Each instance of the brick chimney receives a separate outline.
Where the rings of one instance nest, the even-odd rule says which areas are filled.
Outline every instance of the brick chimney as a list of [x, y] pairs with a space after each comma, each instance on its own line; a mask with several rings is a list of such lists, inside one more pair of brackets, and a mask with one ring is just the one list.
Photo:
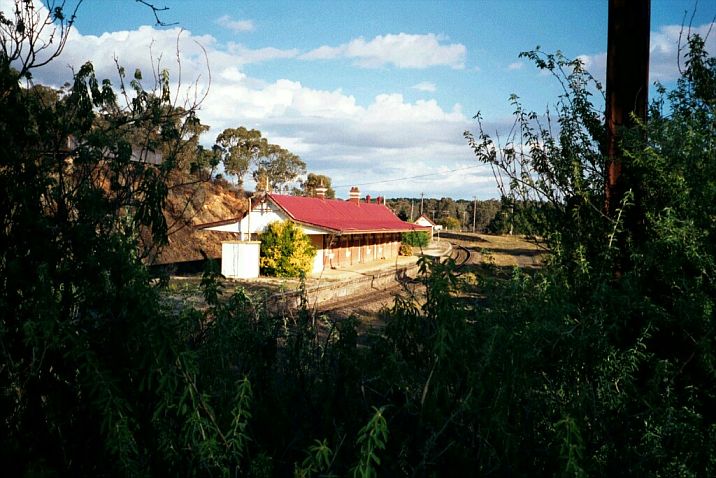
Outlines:
[[350, 191], [349, 196], [349, 201], [359, 205], [360, 202], [360, 191], [358, 187], [354, 186], [353, 186]]
[[323, 199], [325, 199], [327, 190], [327, 188], [321, 185], [321, 186], [315, 188], [315, 197]]

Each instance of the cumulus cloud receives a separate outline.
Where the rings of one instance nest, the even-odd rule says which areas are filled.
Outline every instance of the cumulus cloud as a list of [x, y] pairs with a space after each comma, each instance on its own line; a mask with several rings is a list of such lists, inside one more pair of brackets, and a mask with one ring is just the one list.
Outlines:
[[436, 92], [437, 88], [435, 84], [430, 82], [424, 81], [412, 86], [411, 88], [419, 91], [426, 92]]
[[516, 62], [514, 62], [508, 65], [507, 68], [507, 69], [512, 71], [522, 69], [524, 65], [524, 63], [520, 61]]
[[[446, 108], [433, 99], [409, 101], [400, 93], [384, 92], [363, 103], [344, 90], [314, 88], [290, 78], [267, 81], [248, 75], [243, 66], [250, 62], [292, 57], [296, 52], [267, 48], [254, 51], [235, 44], [221, 45], [212, 35], [198, 35], [176, 28], [160, 29], [144, 26], [135, 30], [111, 32], [96, 36], [73, 32], [61, 57], [34, 74], [37, 82], [59, 86], [71, 79], [70, 65], [76, 68], [86, 61], [92, 61], [99, 77], [117, 81], [115, 59], [129, 71], [140, 68], [147, 83], [151, 83], [152, 71], [167, 67], [176, 87], [181, 73], [183, 98], [189, 97], [194, 86], [200, 99], [209, 88], [197, 115], [212, 128], [202, 139], [203, 144], [211, 145], [217, 134], [225, 128], [243, 126], [260, 129], [270, 140], [297, 153], [307, 162], [309, 170], [329, 175], [335, 184], [375, 183], [360, 189], [372, 195], [414, 195], [423, 190], [428, 194], [437, 196], [470, 197], [476, 193], [488, 198], [494, 195], [490, 172], [477, 168], [455, 173], [445, 172], [467, 164], [474, 164], [474, 159], [461, 134], [472, 125], [459, 103]], [[383, 183], [384, 179], [414, 176], [416, 170], [430, 175], [420, 179]], [[434, 85], [424, 82], [420, 87], [429, 93]], [[347, 189], [336, 189], [340, 198], [347, 195]], [[211, 69], [211, 86], [207, 64]]]
[[229, 15], [224, 15], [216, 20], [216, 23], [223, 27], [238, 33], [250, 32], [254, 30], [255, 28], [253, 21], [249, 20], [236, 20], [232, 19]]
[[[650, 51], [651, 55], [650, 62], [650, 79], [654, 81], [669, 81], [678, 78], [679, 74], [677, 61], [680, 36], [682, 49], [686, 44], [686, 39], [688, 34], [699, 34], [702, 38], [706, 38], [706, 50], [712, 54], [716, 53], [716, 23], [711, 23], [682, 30], [682, 26], [676, 25], [664, 26], [655, 32], [651, 32]], [[682, 56], [680, 65], [684, 68], [684, 60]], [[685, 48], [681, 53], [686, 53]]]
[[460, 43], [445, 44], [443, 37], [432, 33], [426, 34], [412, 34], [401, 33], [395, 34], [380, 35], [368, 41], [361, 37], [354, 39], [347, 43], [334, 47], [325, 45], [303, 54], [300, 58], [307, 60], [324, 60], [346, 58], [354, 60], [356, 65], [366, 68], [374, 68], [390, 65], [400, 68], [422, 69], [434, 66], [448, 66], [455, 69], [462, 69], [465, 65], [466, 47]]
[[[598, 53], [593, 55], [579, 55], [577, 58], [581, 61], [587, 71], [588, 70], [598, 81], [604, 82], [606, 78], [606, 63], [607, 53]], [[546, 70], [540, 70], [541, 73], [547, 74]]]

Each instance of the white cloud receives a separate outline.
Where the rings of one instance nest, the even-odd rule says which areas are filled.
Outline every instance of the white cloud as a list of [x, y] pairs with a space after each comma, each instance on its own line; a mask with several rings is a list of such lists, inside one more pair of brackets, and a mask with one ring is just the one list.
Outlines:
[[[212, 35], [197, 35], [178, 29], [156, 29], [144, 26], [132, 31], [111, 32], [96, 36], [73, 32], [61, 57], [34, 74], [37, 82], [60, 85], [71, 79], [70, 65], [76, 67], [91, 59], [99, 78], [117, 79], [114, 58], [131, 73], [137, 67], [143, 71], [146, 84], [151, 86], [153, 59], [169, 69], [172, 80], [176, 82], [181, 74], [183, 87], [180, 98], [193, 99], [191, 88], [197, 80], [199, 98], [208, 86], [207, 61], [211, 69], [211, 85], [198, 113], [203, 122], [212, 128], [201, 140], [206, 144], [212, 144], [217, 134], [227, 127], [243, 126], [260, 129], [269, 139], [298, 153], [307, 162], [309, 170], [329, 175], [336, 184], [379, 181], [415, 175], [416, 168], [427, 174], [434, 172], [432, 177], [413, 181], [381, 183], [363, 187], [363, 192], [375, 195], [413, 195], [418, 187], [429, 195], [461, 197], [470, 197], [483, 187], [485, 198], [495, 194], [490, 192], [491, 182], [482, 183], [482, 178], [491, 178], [491, 173], [476, 169], [457, 174], [439, 172], [473, 162], [473, 157], [462, 136], [463, 131], [472, 125], [459, 103], [445, 109], [433, 99], [410, 102], [396, 92], [384, 92], [362, 103], [352, 95], [340, 89], [317, 89], [289, 78], [267, 81], [247, 75], [243, 68], [245, 64], [270, 58], [291, 57], [294, 52], [268, 48], [252, 50], [236, 45], [220, 45]], [[347, 191], [338, 190], [339, 197], [347, 195]]]
[[[583, 63], [585, 69], [591, 73], [597, 80], [604, 82], [606, 78], [606, 53], [600, 53], [592, 55], [579, 55], [577, 58]], [[540, 71], [546, 71], [545, 69]]]
[[444, 38], [432, 33], [419, 35], [413, 34], [400, 33], [396, 34], [379, 35], [368, 41], [361, 37], [354, 39], [349, 42], [336, 47], [322, 46], [303, 54], [300, 58], [307, 60], [324, 60], [340, 58], [346, 58], [353, 59], [358, 66], [369, 68], [375, 68], [387, 65], [392, 65], [399, 68], [408, 68], [421, 69], [436, 66], [448, 66], [455, 69], [462, 69], [465, 65], [466, 47], [460, 43], [446, 44], [442, 43]]
[[232, 19], [229, 15], [224, 15], [217, 19], [216, 23], [223, 27], [238, 33], [249, 32], [254, 31], [255, 27], [253, 21], [249, 20], [236, 20]]
[[271, 60], [293, 58], [296, 57], [299, 53], [298, 49], [292, 49], [284, 50], [272, 47], [268, 47], [256, 49], [251, 49], [239, 44], [233, 43], [234, 42], [228, 44], [228, 51], [233, 54], [238, 56], [238, 60], [243, 64], [254, 63]]
[[[651, 32], [650, 53], [650, 81], [667, 81], [676, 79], [679, 75], [677, 60], [680, 34], [681, 38], [682, 54], [687, 52], [687, 35], [695, 33], [706, 39], [705, 49], [712, 55], [716, 54], [716, 22], [694, 27], [690, 30], [684, 29], [682, 35], [682, 27], [678, 25], [663, 26], [656, 32]], [[684, 68], [684, 58], [681, 57], [681, 67]], [[709, 31], [711, 31], [710, 35], [706, 38]]]
[[520, 61], [517, 62], [514, 62], [508, 65], [507, 68], [507, 69], [511, 71], [523, 69], [524, 63]]
[[334, 59], [339, 57], [344, 53], [344, 49], [340, 47], [321, 46], [302, 55], [300, 58], [306, 60], [323, 60]]
[[424, 81], [412, 86], [411, 88], [419, 91], [426, 92], [436, 92], [437, 88], [435, 84], [431, 82]]
[[[679, 25], [669, 25], [660, 27], [658, 31], [652, 31], [650, 37], [649, 82], [658, 81], [662, 82], [673, 81], [679, 77], [678, 60], [679, 39], [681, 34], [681, 47], [686, 46], [686, 35], [696, 33], [706, 40], [706, 50], [713, 55], [716, 51], [716, 23], [710, 23], [691, 28], [690, 32]], [[579, 57], [593, 76], [603, 82], [606, 77], [606, 52], [589, 55], [580, 55]], [[681, 57], [681, 67], [684, 68], [684, 58]], [[687, 52], [684, 47], [682, 55]], [[706, 37], [710, 29], [712, 33]]]

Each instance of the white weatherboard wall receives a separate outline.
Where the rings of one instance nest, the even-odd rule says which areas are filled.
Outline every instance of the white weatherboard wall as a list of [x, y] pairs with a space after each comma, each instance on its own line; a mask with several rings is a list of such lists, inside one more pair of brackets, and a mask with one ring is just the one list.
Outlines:
[[[261, 234], [270, 223], [289, 219], [289, 217], [279, 208], [268, 202], [256, 205], [250, 213], [235, 222], [205, 228], [205, 230], [212, 231], [229, 232], [240, 233], [243, 237], [249, 234]], [[323, 230], [304, 225], [299, 225], [305, 234], [309, 235], [322, 234], [327, 233]]]
[[316, 253], [314, 257], [312, 269], [312, 274], [319, 274], [323, 271], [324, 267], [324, 256], [326, 253], [322, 246], [323, 244], [323, 235], [318, 235], [312, 234], [308, 236], [311, 240], [312, 244], [316, 249]]
[[[226, 232], [239, 233], [241, 238], [246, 239], [251, 235], [262, 234], [270, 223], [290, 219], [283, 210], [269, 201], [254, 205], [249, 213], [241, 219], [234, 222], [205, 228], [205, 230]], [[244, 251], [242, 247], [232, 245], [239, 244], [261, 243], [254, 241], [227, 241], [222, 243], [222, 273], [225, 277], [240, 278], [251, 278], [258, 277], [259, 247], [256, 247], [256, 275], [245, 275], [248, 273], [238, 269], [246, 266], [244, 255], [253, 257], [253, 252]], [[305, 225], [299, 225], [303, 232], [312, 238], [312, 242], [318, 251], [313, 261], [312, 273], [317, 274], [323, 270], [323, 261], [324, 251], [322, 247], [323, 242], [322, 237], [327, 231]]]
[[250, 279], [259, 277], [259, 265], [260, 245], [260, 241], [222, 241], [222, 255], [221, 272], [225, 277], [230, 278]]

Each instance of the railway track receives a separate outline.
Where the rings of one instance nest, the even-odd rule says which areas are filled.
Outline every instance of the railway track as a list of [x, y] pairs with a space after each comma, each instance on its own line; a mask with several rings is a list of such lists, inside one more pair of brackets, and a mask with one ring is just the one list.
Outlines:
[[364, 293], [338, 298], [322, 304], [317, 305], [317, 314], [324, 314], [332, 318], [345, 318], [355, 314], [363, 318], [373, 319], [377, 319], [382, 308], [392, 306], [396, 295], [402, 294], [406, 293], [406, 287], [410, 288], [419, 287], [418, 284], [405, 285], [396, 283], [397, 284], [379, 289], [372, 289]]
[[[409, 280], [403, 283], [396, 283], [387, 287], [371, 289], [363, 293], [338, 298], [319, 304], [316, 308], [317, 314], [324, 314], [333, 318], [344, 318], [354, 314], [364, 317], [370, 317], [377, 318], [382, 307], [389, 307], [393, 305], [395, 296], [399, 294], [406, 295], [415, 294], [418, 288], [423, 287], [420, 281]], [[474, 263], [476, 253], [461, 244], [452, 241], [452, 250], [449, 256], [456, 262], [456, 273], [460, 274], [465, 266]]]
[[456, 265], [455, 269], [458, 273], [467, 265], [472, 263], [472, 253], [469, 249], [462, 245], [453, 243], [453, 248], [451, 252], [450, 256], [454, 261]]

